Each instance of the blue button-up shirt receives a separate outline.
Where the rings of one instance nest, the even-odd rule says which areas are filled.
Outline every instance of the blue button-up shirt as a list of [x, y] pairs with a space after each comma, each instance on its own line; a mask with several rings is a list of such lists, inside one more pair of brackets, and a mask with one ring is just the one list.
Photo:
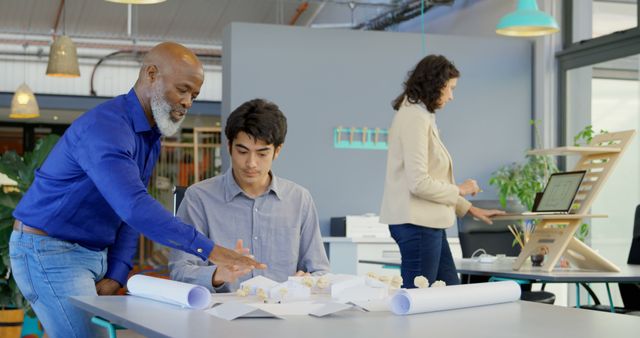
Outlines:
[[149, 195], [146, 188], [160, 153], [160, 133], [157, 127], [151, 127], [133, 88], [128, 94], [119, 96], [100, 105], [82, 115], [70, 126], [53, 149], [44, 163], [35, 173], [35, 180], [18, 205], [13, 214], [15, 218], [28, 225], [45, 231], [49, 236], [79, 244], [94, 251], [108, 249], [108, 269], [105, 277], [113, 279], [125, 286], [127, 276], [132, 266], [131, 260], [136, 251], [139, 232], [156, 242], [188, 252], [206, 260], [213, 247], [212, 241], [175, 217]]
[[218, 266], [202, 261], [189, 254], [172, 250], [169, 265], [172, 279], [205, 286], [213, 292], [224, 292], [237, 289], [240, 282], [259, 275], [281, 282], [300, 270], [317, 275], [323, 274], [329, 271], [329, 264], [321, 237], [317, 212], [311, 195], [306, 189], [288, 180], [272, 175], [271, 184], [265, 193], [255, 198], [249, 197], [238, 185], [230, 169], [224, 174], [197, 183], [188, 188], [178, 210], [178, 215], [194, 226], [201, 232], [222, 246], [234, 247], [238, 239], [242, 239], [244, 246], [248, 247], [257, 260], [268, 265], [268, 270], [254, 270], [241, 278], [235, 283], [214, 289], [212, 285], [212, 277]]

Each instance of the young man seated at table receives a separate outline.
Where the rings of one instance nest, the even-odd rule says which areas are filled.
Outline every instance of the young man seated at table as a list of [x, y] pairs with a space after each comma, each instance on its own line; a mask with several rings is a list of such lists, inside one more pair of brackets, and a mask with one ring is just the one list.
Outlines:
[[276, 281], [286, 281], [289, 276], [310, 274], [319, 275], [328, 272], [329, 266], [320, 233], [317, 213], [312, 197], [306, 189], [288, 180], [275, 176], [271, 170], [273, 161], [277, 159], [285, 139], [287, 128], [286, 118], [276, 104], [260, 99], [255, 99], [244, 103], [231, 113], [227, 120], [225, 131], [231, 160], [231, 168], [221, 175], [196, 183], [188, 188], [177, 212], [178, 216], [220, 245], [235, 246], [237, 251], [251, 255], [268, 266], [265, 270], [252, 272], [246, 275], [235, 273], [224, 267], [205, 262], [192, 255], [175, 250], [171, 252], [169, 266], [172, 279], [204, 286], [213, 292], [228, 292], [238, 288], [239, 283], [257, 275], [262, 275]]

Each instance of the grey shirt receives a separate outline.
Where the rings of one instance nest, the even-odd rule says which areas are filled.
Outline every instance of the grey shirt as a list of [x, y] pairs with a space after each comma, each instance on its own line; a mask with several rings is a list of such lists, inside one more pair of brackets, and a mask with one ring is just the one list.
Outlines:
[[306, 189], [290, 181], [272, 175], [272, 181], [266, 192], [255, 199], [247, 196], [237, 184], [230, 169], [224, 174], [196, 183], [188, 188], [176, 214], [185, 222], [194, 225], [198, 231], [212, 239], [215, 244], [229, 248], [234, 248], [237, 240], [241, 239], [258, 261], [268, 265], [267, 270], [255, 270], [241, 278], [235, 283], [217, 288], [212, 287], [212, 278], [216, 266], [193, 255], [177, 250], [172, 250], [169, 263], [171, 279], [204, 286], [213, 292], [226, 292], [237, 289], [240, 282], [259, 275], [278, 281], [285, 281], [299, 269], [314, 274], [324, 274], [330, 269], [320, 232], [317, 213], [312, 197]]

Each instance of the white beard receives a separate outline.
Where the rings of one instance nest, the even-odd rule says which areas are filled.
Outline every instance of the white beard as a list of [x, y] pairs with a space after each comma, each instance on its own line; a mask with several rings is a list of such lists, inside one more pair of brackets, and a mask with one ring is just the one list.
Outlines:
[[158, 86], [153, 92], [151, 99], [151, 110], [156, 123], [162, 135], [167, 137], [172, 136], [177, 132], [184, 121], [184, 117], [175, 123], [171, 118], [171, 111], [184, 109], [180, 107], [173, 108], [162, 96], [162, 86]]

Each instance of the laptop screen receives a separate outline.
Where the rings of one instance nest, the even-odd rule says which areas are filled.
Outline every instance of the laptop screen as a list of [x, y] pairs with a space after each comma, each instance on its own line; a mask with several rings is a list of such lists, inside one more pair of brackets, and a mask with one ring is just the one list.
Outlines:
[[574, 171], [576, 172], [553, 173], [550, 178], [539, 202], [534, 212], [569, 212], [580, 185], [587, 171]]

